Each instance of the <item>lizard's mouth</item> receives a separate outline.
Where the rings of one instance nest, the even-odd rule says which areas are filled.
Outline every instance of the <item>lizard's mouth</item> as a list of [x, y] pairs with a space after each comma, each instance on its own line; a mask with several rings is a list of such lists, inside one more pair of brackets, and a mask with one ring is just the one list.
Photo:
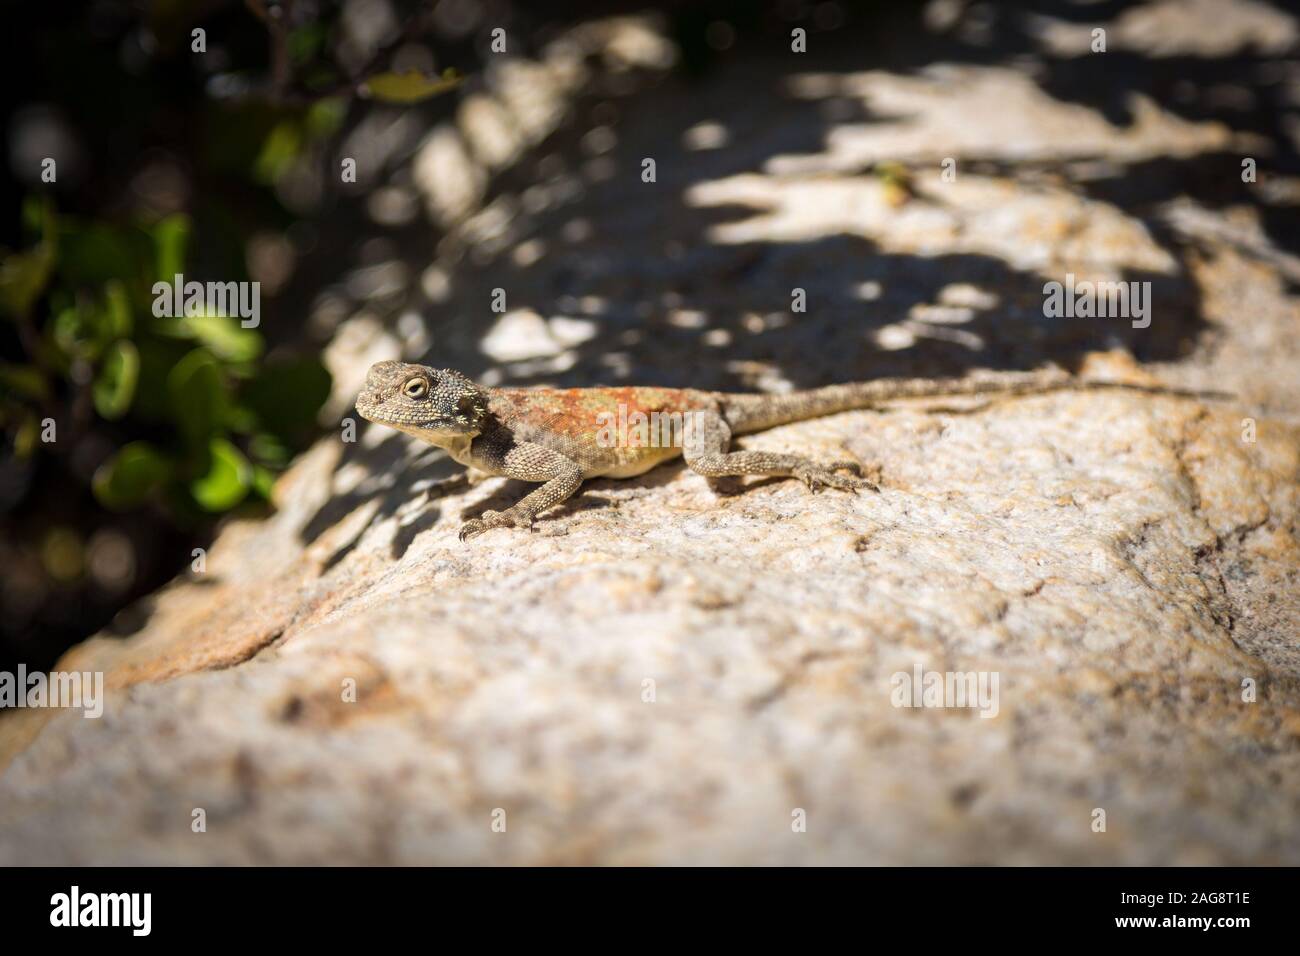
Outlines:
[[357, 398], [355, 402], [356, 409], [360, 416], [368, 421], [384, 425], [395, 426], [399, 424], [410, 425], [416, 427], [436, 427], [437, 422], [427, 421], [420, 417], [407, 417], [401, 414], [401, 409], [385, 409], [384, 404], [378, 396], [369, 395], [363, 392]]
[[367, 421], [393, 428], [426, 438], [437, 436], [456, 437], [472, 434], [476, 431], [469, 421], [459, 418], [451, 418], [429, 417], [424, 415], [387, 412], [375, 404], [359, 398], [355, 404], [358, 414]]
[[456, 412], [448, 415], [432, 415], [433, 409], [409, 403], [411, 407], [401, 407], [403, 403], [394, 403], [385, 399], [381, 393], [362, 389], [354, 402], [358, 415], [367, 421], [401, 430], [430, 441], [472, 436], [480, 432], [479, 421], [484, 411], [484, 405], [477, 395], [467, 395], [458, 401]]

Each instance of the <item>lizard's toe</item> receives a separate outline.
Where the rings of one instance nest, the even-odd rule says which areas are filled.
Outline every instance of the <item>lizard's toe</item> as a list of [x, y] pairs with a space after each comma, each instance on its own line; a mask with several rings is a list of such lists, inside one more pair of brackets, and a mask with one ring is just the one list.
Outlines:
[[460, 541], [464, 542], [488, 530], [488, 525], [483, 521], [479, 519], [472, 519], [462, 523], [458, 536]]
[[836, 476], [841, 482], [848, 481], [848, 486], [841, 484], [834, 484], [838, 489], [855, 491], [863, 489], [878, 493], [880, 492], [877, 482], [880, 476], [879, 469], [872, 469], [871, 477], [866, 477], [863, 467], [856, 461], [841, 460], [833, 462], [827, 467], [833, 472], [848, 471], [852, 477]]
[[856, 493], [863, 484], [862, 480], [852, 477], [833, 473], [824, 479], [826, 484], [838, 490]]
[[839, 474], [835, 467], [848, 467], [841, 463], [836, 463], [831, 466], [812, 466], [796, 470], [795, 476], [804, 482], [813, 494], [828, 487], [843, 491], [856, 493], [862, 487], [877, 490], [873, 484], [865, 479], [854, 476]]
[[804, 482], [811, 493], [817, 493], [829, 483], [833, 473], [825, 467], [813, 465], [797, 468], [793, 476]]
[[463, 523], [459, 532], [459, 537], [462, 542], [492, 529], [512, 527], [530, 530], [533, 525], [533, 519], [527, 515], [510, 510], [504, 512], [492, 511], [486, 511], [477, 519], [471, 519]]

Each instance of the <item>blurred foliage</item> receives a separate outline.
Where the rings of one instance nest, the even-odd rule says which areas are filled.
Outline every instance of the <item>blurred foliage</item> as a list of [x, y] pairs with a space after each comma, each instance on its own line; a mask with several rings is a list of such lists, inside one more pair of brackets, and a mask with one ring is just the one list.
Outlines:
[[366, 80], [360, 89], [364, 94], [385, 102], [402, 104], [415, 103], [457, 88], [462, 81], [454, 69], [449, 68], [440, 76], [432, 76], [413, 70], [375, 74]]
[[[128, 634], [149, 611], [143, 597], [189, 566], [194, 549], [207, 544], [221, 515], [265, 510], [276, 474], [317, 435], [331, 381], [318, 356], [327, 330], [307, 326], [308, 305], [348, 255], [347, 205], [365, 200], [361, 190], [338, 183], [338, 150], [347, 133], [375, 106], [452, 111], [449, 93], [481, 65], [477, 33], [488, 24], [472, 7], [461, 8], [479, 27], [449, 34], [434, 29], [436, 5], [425, 0], [381, 0], [388, 22], [346, 14], [346, 4], [305, 0], [95, 0], [92, 4], [15, 4], [6, 26], [18, 40], [9, 70], [22, 80], [0, 106], [14, 188], [0, 191], [0, 601], [0, 671], [19, 661], [48, 667], [63, 649], [106, 625]], [[246, 329], [235, 314], [155, 314], [155, 282], [171, 283], [178, 274], [189, 281], [260, 282], [260, 325]]]
[[0, 301], [4, 320], [19, 324], [28, 348], [27, 362], [0, 366], [0, 427], [21, 437], [14, 453], [24, 460], [60, 443], [33, 440], [49, 418], [59, 427], [92, 427], [77, 420], [77, 406], [89, 407], [104, 422], [113, 422], [122, 445], [93, 472], [92, 491], [103, 507], [122, 512], [156, 500], [183, 526], [235, 507], [249, 497], [266, 499], [273, 474], [314, 430], [316, 417], [329, 392], [330, 376], [315, 356], [262, 360], [264, 341], [257, 329], [243, 327], [238, 317], [212, 313], [156, 316], [155, 304], [165, 286], [168, 307], [173, 278], [184, 271], [191, 222], [182, 214], [173, 214], [148, 227], [124, 227], [57, 216], [49, 199], [31, 198], [25, 203], [23, 219], [33, 241], [30, 249], [5, 255], [0, 270]]
[[[348, 31], [341, 5], [273, 0], [225, 0], [199, 5], [176, 0], [98, 0], [85, 6], [21, 5], [8, 24], [21, 41], [11, 70], [22, 79], [4, 113], [8, 165], [20, 187], [0, 192], [0, 535], [0, 671], [18, 661], [48, 667], [65, 647], [110, 623], [124, 633], [140, 623], [127, 605], [185, 569], [222, 514], [266, 509], [277, 473], [318, 434], [331, 380], [318, 355], [323, 342], [305, 326], [309, 296], [326, 281], [343, 250], [336, 244], [317, 249], [323, 222], [353, 195], [322, 173], [364, 102], [420, 104], [460, 84], [457, 69], [395, 68], [394, 53], [417, 37], [426, 43], [432, 4], [402, 0], [393, 9], [397, 24], [372, 49]], [[172, 284], [179, 274], [184, 281], [261, 282], [257, 328], [221, 311], [156, 309], [155, 283]], [[475, 64], [468, 40], [436, 55]]]
[[[75, 214], [56, 211], [51, 195], [67, 187], [37, 189], [23, 202], [18, 249], [0, 251], [0, 336], [6, 322], [16, 331], [7, 348], [0, 337], [0, 428], [13, 440], [9, 451], [21, 463], [45, 454], [56, 458], [90, 434], [102, 439], [89, 485], [98, 504], [117, 513], [157, 504], [178, 528], [200, 528], [208, 517], [269, 495], [274, 473], [311, 437], [331, 383], [318, 358], [269, 348], [262, 333], [223, 313], [156, 315], [154, 285], [191, 272], [244, 282], [251, 234], [284, 234], [295, 218], [312, 210], [288, 201], [284, 186], [320, 160], [345, 125], [356, 97], [413, 105], [454, 89], [463, 81], [458, 70], [391, 69], [393, 51], [427, 31], [432, 4], [409, 4], [404, 26], [362, 62], [345, 66], [337, 54], [344, 36], [340, 8], [262, 0], [198, 9], [188, 4], [159, 0], [141, 7], [109, 2], [87, 12], [89, 24], [75, 53], [99, 81], [69, 89], [65, 73], [50, 70], [44, 96], [72, 105], [80, 137], [114, 144], [126, 167], [95, 169], [96, 178], [137, 200], [149, 156], [184, 183], [147, 195], [123, 216], [117, 196], [80, 210]], [[74, 441], [49, 441], [41, 432], [50, 419]]]

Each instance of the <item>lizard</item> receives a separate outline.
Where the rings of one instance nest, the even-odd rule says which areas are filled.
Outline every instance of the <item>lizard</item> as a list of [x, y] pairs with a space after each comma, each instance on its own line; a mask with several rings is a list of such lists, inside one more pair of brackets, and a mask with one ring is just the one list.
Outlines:
[[[904, 399], [954, 396], [1038, 394], [1066, 389], [1122, 389], [1197, 397], [1206, 396], [1167, 387], [1079, 379], [1054, 366], [1031, 371], [989, 372], [962, 378], [900, 378], [836, 385], [781, 394], [724, 392], [639, 386], [555, 389], [484, 387], [457, 371], [395, 361], [372, 364], [356, 400], [356, 409], [365, 420], [394, 428], [443, 449], [459, 464], [492, 475], [542, 484], [511, 507], [465, 521], [458, 534], [462, 542], [495, 528], [532, 528], [538, 514], [571, 498], [587, 478], [632, 478], [680, 455], [689, 469], [705, 477], [716, 492], [720, 480], [734, 476], [787, 476], [802, 480], [813, 493], [827, 487], [844, 491], [879, 490], [853, 461], [819, 462], [800, 455], [751, 450], [730, 450], [731, 438], [795, 422]], [[671, 441], [648, 441], [639, 423], [655, 417], [684, 427], [662, 431]], [[612, 423], [638, 423], [633, 433], [615, 435]]]

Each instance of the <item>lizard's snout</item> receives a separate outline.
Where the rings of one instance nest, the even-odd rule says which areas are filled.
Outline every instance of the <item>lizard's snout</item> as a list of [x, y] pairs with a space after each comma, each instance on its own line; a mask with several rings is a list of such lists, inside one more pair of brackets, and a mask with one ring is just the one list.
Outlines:
[[378, 405], [379, 399], [379, 394], [375, 391], [370, 391], [363, 389], [358, 395], [355, 403], [358, 413], [364, 418], [371, 420], [367, 412]]

